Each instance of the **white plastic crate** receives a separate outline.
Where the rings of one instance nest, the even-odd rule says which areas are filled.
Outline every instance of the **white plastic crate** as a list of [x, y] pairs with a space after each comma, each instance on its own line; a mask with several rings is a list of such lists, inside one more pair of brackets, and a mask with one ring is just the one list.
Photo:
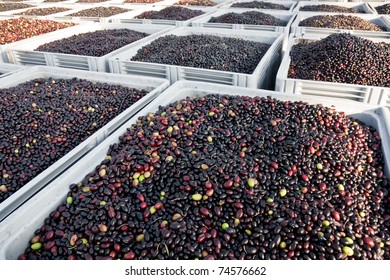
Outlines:
[[78, 0], [67, 0], [59, 2], [43, 2], [46, 0], [29, 0], [28, 3], [31, 3], [36, 5], [53, 4], [60, 4], [73, 3]]
[[35, 193], [44, 187], [51, 181], [62, 173], [67, 168], [73, 164], [115, 131], [124, 123], [128, 121], [132, 116], [160, 94], [164, 90], [168, 87], [169, 82], [163, 79], [145, 78], [137, 76], [119, 75], [104, 73], [95, 73], [87, 71], [64, 69], [53, 67], [49, 67], [37, 66], [16, 72], [15, 74], [9, 75], [1, 79], [0, 88], [7, 88], [38, 78], [71, 79], [75, 77], [81, 79], [112, 84], [116, 84], [128, 87], [147, 90], [149, 93], [109, 122], [48, 168], [0, 204], [0, 221], [15, 210], [27, 200]]
[[[145, 11], [156, 9], [160, 6], [153, 6], [145, 5], [145, 6], [141, 8], [137, 7], [137, 8], [126, 6], [121, 7], [129, 10], [130, 11], [112, 16], [109, 18], [109, 22], [116, 23], [138, 24], [143, 24], [142, 20], [137, 20], [133, 18], [139, 15]], [[150, 22], [148, 23], [144, 23], [147, 24], [151, 24]], [[172, 26], [172, 24], [169, 25]]]
[[[220, 7], [223, 8], [227, 8], [242, 9], [239, 7], [232, 7], [233, 4], [238, 3], [243, 3], [256, 1], [259, 2], [269, 2], [271, 3], [285, 6], [287, 10], [275, 10], [278, 11], [288, 11], [292, 12], [297, 3], [296, 1], [287, 1], [279, 0], [281, 1], [263, 0], [233, 0], [235, 1], [230, 1]], [[266, 10], [268, 11], [273, 9], [260, 9], [262, 10]]]
[[383, 4], [381, 5], [386, 4], [384, 3], [389, 1], [387, 0], [349, 0], [349, 2], [363, 2], [370, 3], [375, 2], [373, 3], [378, 2], [379, 4], [379, 2]]
[[159, 5], [159, 6], [150, 7], [150, 6], [137, 10], [115, 16], [112, 17], [112, 22], [122, 23], [143, 24], [155, 24], [159, 25], [178, 26], [178, 27], [183, 26], [188, 26], [195, 20], [199, 19], [209, 13], [216, 10], [213, 8], [194, 8], [191, 6], [186, 6], [186, 8], [193, 10], [199, 10], [205, 13], [199, 16], [183, 21], [173, 20], [151, 19], [137, 19], [134, 17], [138, 16], [147, 11], [159, 11], [164, 9], [169, 6], [163, 6]]
[[37, 2], [39, 4], [49, 4], [47, 3], [52, 4], [52, 3], [59, 4], [67, 4], [72, 5], [78, 0], [67, 0], [59, 2], [44, 2], [44, 0], [32, 0], [30, 1]]
[[88, 172], [92, 172], [99, 163], [103, 161], [110, 146], [118, 142], [118, 138], [125, 132], [127, 128], [136, 123], [138, 116], [144, 116], [151, 112], [155, 112], [159, 107], [187, 97], [197, 97], [210, 94], [272, 97], [284, 101], [303, 101], [312, 104], [322, 104], [329, 107], [334, 105], [336, 110], [341, 111], [376, 128], [382, 139], [382, 148], [385, 159], [384, 173], [390, 177], [390, 112], [382, 107], [366, 105], [355, 102], [347, 102], [323, 99], [323, 98], [284, 94], [277, 92], [250, 89], [203, 83], [182, 81], [175, 84], [154, 100], [97, 147], [71, 167], [43, 190], [33, 197], [2, 222], [0, 229], [0, 259], [15, 259], [24, 252], [34, 234], [35, 230], [43, 225], [45, 218], [61, 204], [65, 202], [71, 184], [82, 181]]
[[72, 3], [76, 5], [86, 5], [84, 4], [91, 5], [95, 5], [97, 6], [110, 4], [114, 4], [119, 1], [111, 0], [107, 0], [100, 2], [99, 2], [96, 0], [95, 1], [97, 2], [77, 2], [80, 0], [72, 0]]
[[[6, 50], [9, 48], [11, 48], [15, 45], [19, 43], [21, 43], [32, 38], [39, 38], [43, 36], [45, 36], [49, 34], [53, 34], [62, 30], [66, 29], [68, 28], [64, 28], [64, 29], [62, 29], [54, 31], [39, 35], [28, 38], [11, 43], [3, 45], [0, 45], [0, 58], [1, 56], [0, 62], [1, 60], [4, 62], [9, 62], [8, 57]], [[76, 24], [80, 24], [82, 22], [75, 22], [67, 20], [57, 20], [49, 19], [51, 20], [59, 22], [72, 22]], [[0, 21], [3, 20], [5, 20], [14, 19], [15, 17], [6, 16], [2, 17], [0, 15]], [[21, 16], [16, 16], [19, 17]]]
[[1, 58], [0, 60], [0, 78], [4, 77], [13, 73], [16, 71], [20, 70], [24, 68], [23, 66], [13, 64], [5, 63], [1, 63]]
[[23, 12], [29, 9], [36, 8], [37, 8], [37, 6], [31, 3], [17, 2], [10, 2], [6, 3], [0, 2], [2, 4], [26, 4], [31, 5], [31, 7], [20, 9], [11, 10], [7, 11], [0, 12], [0, 20], [1, 20], [6, 17], [7, 18], [11, 17], [11, 15], [16, 13]]
[[258, 31], [262, 31], [279, 32], [284, 34], [282, 50], [284, 52], [287, 46], [288, 38], [290, 31], [290, 27], [296, 16], [296, 13], [289, 12], [285, 11], [269, 10], [262, 10], [261, 12], [273, 16], [279, 19], [287, 22], [286, 26], [255, 25], [249, 24], [240, 24], [218, 23], [213, 23], [209, 22], [212, 17], [218, 17], [227, 13], [243, 13], [249, 11], [260, 11], [257, 9], [244, 9], [240, 8], [236, 9], [232, 8], [228, 9], [222, 9], [222, 8], [203, 16], [196, 20], [192, 21], [191, 26], [196, 27], [216, 28], [229, 29], [237, 29]]
[[386, 30], [382, 32], [378, 31], [351, 30], [345, 29], [322, 28], [314, 27], [298, 26], [304, 20], [310, 18], [314, 16], [324, 16], [329, 15], [334, 16], [343, 14], [332, 14], [321, 12], [299, 12], [296, 17], [294, 21], [291, 25], [291, 31], [290, 33], [296, 36], [300, 36], [304, 34], [327, 35], [334, 33], [345, 33], [347, 32], [352, 34], [358, 36], [382, 39], [390, 39], [390, 21], [387, 17], [371, 14], [345, 14], [344, 15], [356, 17], [369, 21], [381, 27]]
[[101, 2], [89, 2], [91, 3], [83, 2], [77, 2], [80, 0], [67, 0], [66, 3], [66, 4], [75, 5], [75, 6], [80, 5], [95, 5], [97, 6], [102, 5], [106, 5], [110, 3], [111, 3], [115, 2], [112, 0], [108, 0]]
[[[56, 4], [46, 4], [48, 3], [37, 4], [36, 6], [24, 9], [18, 10], [9, 11], [1, 13], [1, 15], [10, 17], [14, 17], [19, 18], [19, 17], [28, 18], [51, 19], [49, 18], [55, 17], [58, 15], [72, 11], [73, 7], [70, 5], [63, 4], [60, 2]], [[52, 7], [62, 8], [66, 8], [70, 10], [68, 11], [55, 13], [44, 16], [23, 15], [18, 15], [18, 13], [24, 12], [28, 10], [35, 9], [53, 8]]]
[[258, 42], [266, 43], [271, 45], [252, 74], [247, 74], [223, 71], [163, 64], [133, 61], [130, 60], [142, 47], [151, 43], [154, 39], [138, 44], [124, 52], [112, 57], [109, 61], [110, 71], [115, 73], [143, 75], [154, 77], [167, 78], [172, 83], [181, 80], [188, 80], [208, 82], [255, 88], [269, 88], [273, 87], [273, 83], [274, 75], [280, 60], [280, 53], [282, 45], [283, 34], [274, 32], [265, 32], [257, 33], [249, 31], [207, 28], [183, 27], [179, 27], [160, 35], [163, 36], [172, 34], [177, 36], [196, 35], [211, 35], [223, 37], [231, 37]]
[[[390, 3], [389, 1], [379, 2], [377, 2], [377, 0], [374, 1], [376, 2], [369, 2], [368, 4], [372, 10], [372, 11], [374, 14], [378, 14], [377, 10], [375, 9], [378, 7], [383, 5], [388, 4]], [[390, 17], [390, 14], [386, 15]], [[380, 14], [383, 15], [385, 16], [385, 14]]]
[[105, 5], [108, 6], [114, 6], [130, 10], [140, 10], [144, 9], [148, 7], [150, 8], [151, 7], [160, 6], [160, 4], [154, 3], [125, 3], [111, 2], [110, 0], [110, 2]]
[[26, 2], [31, 3], [37, 5], [54, 4], [72, 4], [76, 2], [78, 0], [68, 0], [57, 2], [45, 2], [45, 0], [29, 0]]
[[[290, 36], [287, 50], [283, 58], [276, 77], [276, 81], [275, 90], [287, 93], [291, 93], [330, 98], [334, 98], [346, 100], [351, 100], [376, 105], [386, 105], [386, 103], [390, 98], [390, 88], [342, 83], [336, 83], [320, 81], [297, 79], [288, 78], [288, 74], [290, 62], [291, 62], [290, 53], [292, 46], [298, 44], [302, 39], [310, 41], [316, 41], [326, 37], [328, 37], [323, 35], [319, 36], [310, 35], [306, 35], [296, 38], [291, 35]], [[383, 41], [390, 44], [390, 39], [384, 40], [380, 39], [366, 38], [376, 42]]]
[[[189, 5], [176, 5], [174, 4], [180, 1], [178, 0], [176, 0], [171, 3], [173, 4], [169, 4], [167, 5], [172, 5], [184, 7], [200, 8], [220, 8], [224, 6], [225, 5], [231, 1], [229, 0], [210, 0], [212, 1], [217, 4], [213, 6], [207, 6]], [[167, 4], [162, 4], [165, 5]]]
[[[337, 1], [333, 0], [311, 0], [311, 2], [333, 2], [342, 3], [351, 2], [348, 0], [337, 0], [339, 1], [335, 0]], [[302, 1], [297, 1], [298, 3]]]
[[[85, 70], [103, 72], [109, 72], [108, 59], [114, 55], [125, 51], [135, 44], [134, 43], [124, 46], [106, 55], [99, 57], [80, 55], [56, 53], [48, 52], [34, 51], [35, 49], [44, 44], [65, 38], [84, 33], [107, 29], [128, 29], [149, 34], [153, 34], [157, 36], [162, 32], [169, 29], [166, 26], [150, 25], [111, 23], [88, 23], [76, 26], [75, 26], [59, 32], [38, 38], [34, 38], [18, 43], [14, 43], [12, 47], [7, 50], [9, 61], [16, 64], [25, 65], [43, 65]], [[137, 41], [139, 43], [148, 40], [149, 36]], [[100, 43], [98, 42], [91, 42], [91, 44]]]
[[300, 11], [301, 7], [307, 6], [318, 5], [334, 5], [343, 7], [348, 8], [353, 8], [358, 10], [362, 13], [369, 14], [373, 14], [373, 11], [370, 6], [369, 6], [365, 3], [349, 2], [345, 1], [341, 2], [329, 1], [321, 2], [323, 1], [299, 1], [297, 5], [294, 9], [294, 12], [299, 12], [308, 13], [305, 11]]
[[[75, 8], [70, 11], [69, 11], [57, 14], [50, 18], [56, 19], [67, 20], [78, 21], [82, 21], [97, 22], [106, 23], [110, 22], [112, 17], [117, 15], [115, 15], [108, 17], [92, 17], [74, 16], [71, 14], [75, 14], [81, 11], [95, 8], [100, 7], [113, 7], [107, 3], [100, 3], [99, 5], [87, 4], [74, 4], [71, 6]], [[130, 10], [119, 14], [122, 14], [130, 12], [131, 7], [117, 6], [118, 7], [125, 9], [129, 9]]]
[[125, 0], [113, 0], [108, 4], [113, 5], [127, 5], [131, 7], [132, 6], [136, 7], [141, 6], [141, 8], [145, 8], [145, 6], [163, 6], [172, 5], [178, 0], [161, 0], [157, 2], [153, 3], [131, 3], [125, 3]]

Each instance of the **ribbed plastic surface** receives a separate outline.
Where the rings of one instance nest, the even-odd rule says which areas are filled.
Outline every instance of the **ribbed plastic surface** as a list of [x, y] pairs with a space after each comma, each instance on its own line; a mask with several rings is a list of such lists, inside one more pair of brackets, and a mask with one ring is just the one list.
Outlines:
[[[13, 73], [16, 71], [23, 69], [24, 69], [24, 67], [19, 65], [12, 64], [6, 63], [2, 63], [0, 58], [0, 78], [4, 77]], [[0, 87], [1, 85], [1, 79], [0, 81]]]

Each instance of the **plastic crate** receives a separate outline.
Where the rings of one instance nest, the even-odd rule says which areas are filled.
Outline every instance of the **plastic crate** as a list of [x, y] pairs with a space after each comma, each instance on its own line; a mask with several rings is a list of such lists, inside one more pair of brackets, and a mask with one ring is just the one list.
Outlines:
[[126, 122], [137, 112], [159, 95], [162, 91], [168, 87], [169, 81], [162, 79], [145, 78], [137, 76], [119, 75], [105, 73], [95, 73], [87, 71], [64, 69], [53, 67], [48, 67], [38, 66], [26, 69], [5, 77], [1, 79], [1, 88], [11, 87], [24, 82], [37, 78], [52, 78], [57, 79], [61, 78], [70, 79], [76, 77], [80, 79], [84, 79], [112, 84], [116, 84], [128, 87], [140, 89], [144, 89], [150, 92], [145, 96], [109, 122], [48, 168], [42, 172], [7, 199], [0, 204], [0, 221], [15, 210], [39, 190], [45, 187], [48, 183], [61, 174], [61, 173], [118, 129], [122, 124]]
[[[109, 2], [111, 3], [107, 3], [106, 6], [114, 6], [122, 8], [127, 9], [130, 11], [135, 10], [142, 10], [146, 8], [151, 8], [157, 6], [162, 6], [156, 3], [144, 3], [146, 4], [138, 3], [123, 3]], [[127, 13], [129, 12], [125, 12], [125, 13], [119, 14], [117, 15], [122, 15]]]
[[[103, 72], [109, 72], [108, 59], [114, 55], [127, 50], [132, 47], [134, 43], [124, 46], [106, 55], [99, 57], [80, 55], [55, 53], [49, 52], [33, 51], [38, 47], [46, 43], [84, 33], [107, 29], [128, 29], [146, 33], [157, 35], [168, 28], [166, 26], [150, 25], [110, 23], [86, 23], [86, 24], [75, 26], [59, 32], [38, 38], [34, 38], [18, 43], [13, 44], [12, 48], [8, 48], [7, 52], [10, 62], [22, 65], [43, 65], [85, 70]], [[137, 41], [139, 43], [148, 39], [149, 36]]]
[[180, 27], [185, 26], [189, 26], [193, 21], [198, 19], [215, 10], [215, 8], [194, 8], [191, 6], [186, 6], [186, 8], [193, 10], [200, 10], [204, 12], [204, 14], [198, 16], [184, 21], [173, 20], [151, 19], [135, 19], [135, 17], [147, 11], [159, 11], [164, 9], [169, 6], [164, 6], [158, 5], [160, 6], [148, 7], [115, 16], [111, 17], [112, 22], [119, 23], [145, 24], [153, 24], [169, 26], [175, 26]]
[[125, 0], [113, 0], [108, 4], [113, 5], [122, 5], [131, 7], [133, 6], [135, 7], [142, 6], [144, 9], [146, 5], [147, 6], [151, 7], [154, 6], [167, 6], [172, 5], [178, 0], [161, 0], [157, 2], [153, 3], [125, 3]]
[[5, 63], [1, 63], [1, 58], [0, 61], [0, 78], [4, 77], [24, 68], [23, 66], [13, 64]]
[[[350, 1], [348, 0], [337, 0], [339, 1], [335, 0], [337, 1], [333, 0], [310, 0], [313, 2], [330, 2], [345, 3]], [[300, 2], [302, 1], [298, 1], [296, 2]]]
[[[230, 1], [220, 7], [223, 8], [230, 8], [239, 9], [243, 9], [245, 8], [235, 7], [230, 7], [234, 4], [239, 3], [243, 3], [256, 1], [261, 2], [268, 2], [285, 6], [289, 10], [275, 10], [278, 11], [288, 11], [292, 12], [297, 3], [296, 1], [287, 1], [279, 0], [281, 1], [263, 0], [233, 0], [235, 1]], [[259, 10], [269, 11], [274, 9], [261, 9]]]
[[[28, 10], [35, 9], [50, 8], [54, 7], [61, 8], [66, 8], [72, 10], [72, 6], [64, 4], [60, 2], [56, 4], [50, 4], [44, 3], [38, 4], [38, 2], [35, 6], [23, 9], [18, 10], [14, 10], [1, 13], [1, 15], [9, 17], [20, 18], [18, 17], [29, 18], [49, 19], [52, 17], [56, 17], [54, 16], [59, 15], [66, 13], [64, 12], [59, 12], [44, 16], [22, 15], [18, 15], [18, 13], [24, 12]], [[70, 12], [69, 10], [65, 12]]]
[[388, 0], [349, 0], [349, 2], [364, 2], [372, 4], [370, 3], [374, 2], [378, 2], [379, 4], [379, 1], [382, 5], [386, 3], [384, 2], [388, 2]]
[[3, 20], [1, 19], [12, 17], [12, 13], [13, 14], [26, 11], [26, 10], [31, 9], [37, 8], [39, 6], [37, 6], [32, 3], [24, 2], [20, 2], [6, 3], [0, 2], [2, 4], [19, 4], [21, 3], [31, 5], [31, 7], [20, 9], [11, 10], [7, 11], [0, 12], [0, 20]]
[[369, 14], [373, 14], [373, 11], [370, 6], [369, 6], [365, 3], [361, 3], [342, 1], [344, 2], [327, 1], [323, 2], [313, 1], [299, 1], [297, 5], [294, 9], [293, 11], [296, 12], [310, 13], [311, 12], [301, 11], [299, 9], [305, 6], [320, 5], [335, 5], [347, 8], [353, 8], [358, 10], [362, 13]]
[[[63, 28], [65, 29], [62, 29], [35, 36], [21, 40], [9, 44], [1, 45], [0, 46], [0, 63], [2, 59], [3, 62], [9, 62], [8, 57], [6, 50], [13, 47], [16, 44], [21, 43], [32, 38], [39, 38], [48, 34], [54, 34], [54, 32], [58, 32], [68, 28]], [[51, 20], [59, 22], [72, 22], [78, 24], [82, 23], [81, 22], [77, 22], [66, 20], [57, 20], [49, 19]], [[6, 20], [16, 18], [11, 16], [7, 16], [1, 17], [0, 15], [0, 20]], [[20, 18], [22, 16], [17, 16], [17, 18]]]
[[46, 0], [30, 0], [27, 2], [32, 3], [37, 5], [52, 4], [72, 4], [76, 2], [78, 0], [67, 0], [59, 2], [43, 2]]
[[72, 4], [76, 3], [77, 0], [67, 0], [59, 2], [43, 2], [46, 0], [31, 0], [42, 4], [47, 4], [47, 3], [51, 4], [54, 3], [61, 4], [65, 4], [74, 5]]
[[180, 27], [173, 30], [165, 32], [162, 36], [173, 34], [178, 36], [195, 35], [211, 35], [223, 37], [231, 37], [270, 44], [272, 44], [252, 74], [247, 74], [223, 71], [179, 66], [135, 61], [130, 61], [140, 48], [150, 43], [152, 39], [147, 42], [140, 43], [125, 52], [119, 54], [109, 59], [109, 64], [111, 72], [125, 74], [132, 74], [149, 76], [154, 77], [167, 78], [172, 83], [181, 80], [188, 80], [208, 82], [238, 86], [256, 88], [269, 88], [273, 87], [273, 80], [279, 63], [281, 47], [282, 47], [283, 34], [274, 32], [262, 32], [258, 34], [251, 31], [247, 31], [209, 28]]
[[[390, 2], [388, 1], [378, 2], [380, 1], [375, 0], [375, 2], [370, 2], [366, 5], [370, 5], [369, 6], [374, 14], [378, 14], [377, 10], [376, 9], [377, 7], [387, 4], [389, 4]], [[381, 14], [382, 16], [386, 16], [390, 17], [390, 14], [386, 15], [385, 14]]]
[[[327, 36], [319, 36], [307, 35], [296, 38], [290, 35], [288, 47], [282, 61], [276, 77], [276, 81], [275, 90], [283, 92], [322, 97], [342, 99], [345, 100], [351, 100], [376, 105], [384, 105], [390, 97], [390, 88], [342, 83], [336, 83], [320, 81], [297, 79], [288, 78], [288, 73], [290, 62], [291, 62], [290, 53], [292, 46], [298, 44], [302, 39], [312, 41], [319, 40]], [[384, 41], [390, 44], [390, 39], [384, 40], [369, 38], [367, 38], [375, 42]]]
[[72, 0], [67, 0], [59, 2], [44, 2], [44, 0], [28, 0], [23, 2], [30, 3], [31, 3], [35, 5], [51, 4], [55, 3], [62, 4], [70, 1]]
[[[73, 9], [70, 11], [65, 12], [57, 14], [56, 15], [51, 17], [52, 18], [57, 20], [58, 19], [65, 20], [80, 21], [97, 22], [106, 23], [111, 22], [111, 18], [118, 15], [130, 12], [131, 11], [126, 11], [122, 13], [108, 17], [87, 17], [73, 16], [71, 15], [81, 11], [99, 7], [111, 7], [113, 6], [108, 3], [100, 3], [99, 5], [87, 4], [79, 4], [75, 3], [77, 4], [72, 4]], [[116, 6], [125, 9], [134, 9], [134, 11], [138, 9], [139, 8], [135, 9], [130, 7], [120, 6]]]
[[[175, 5], [175, 3], [179, 2], [179, 0], [175, 0], [170, 4], [167, 5], [172, 5], [184, 7], [190, 7], [199, 9], [200, 8], [220, 8], [222, 7], [231, 1], [232, 0], [212, 0], [212, 1], [217, 4], [213, 6], [206, 6], [188, 5]], [[162, 4], [165, 5], [167, 4]]]
[[[322, 28], [314, 27], [299, 26], [300, 22], [308, 18], [315, 16], [325, 16], [330, 14], [321, 12], [299, 12], [296, 17], [294, 21], [291, 25], [291, 31], [290, 33], [296, 36], [300, 36], [304, 34], [327, 35], [334, 33], [345, 33], [347, 32], [357, 36], [374, 38], [383, 39], [390, 39], [390, 19], [386, 17], [372, 14], [343, 14], [346, 15], [356, 17], [366, 20], [378, 25], [386, 30], [382, 32], [378, 31], [351, 30], [345, 29]], [[339, 13], [340, 14], [331, 14], [332, 16], [339, 15], [344, 15]]]
[[[88, 7], [91, 5], [85, 4], [80, 5], [78, 4], [74, 4], [73, 2], [77, 0], [73, 0], [69, 1], [69, 0], [65, 2], [51, 3], [42, 3], [37, 5], [38, 8], [55, 7], [67, 8], [70, 10], [58, 13], [52, 14], [43, 17], [45, 17], [49, 19], [58, 17], [59, 20], [61, 16], [61, 15], [75, 12], [75, 10], [84, 7]], [[64, 20], [70, 20], [68, 19], [64, 18], [66, 19]]]
[[343, 111], [348, 115], [365, 122], [367, 125], [371, 125], [377, 129], [382, 139], [382, 148], [385, 158], [385, 163], [384, 170], [386, 175], [390, 176], [390, 115], [389, 111], [382, 107], [368, 105], [351, 102], [339, 102], [335, 103], [334, 100], [327, 100], [322, 98], [283, 94], [277, 92], [240, 88], [238, 89], [233, 87], [206, 83], [186, 82], [181, 81], [172, 86], [131, 119], [97, 147], [49, 185], [23, 205], [5, 220], [2, 223], [0, 229], [0, 259], [16, 259], [19, 255], [23, 253], [29, 242], [34, 235], [34, 231], [42, 225], [46, 217], [62, 203], [66, 200], [70, 185], [83, 180], [85, 175], [94, 169], [105, 157], [110, 145], [118, 142], [118, 138], [125, 132], [127, 128], [136, 123], [138, 116], [144, 116], [151, 112], [155, 112], [159, 107], [190, 96], [195, 97], [209, 94], [232, 95], [259, 96], [270, 96], [279, 100], [288, 101], [303, 101], [313, 104], [322, 104], [329, 107], [335, 105], [336, 110]]
[[218, 17], [224, 14], [233, 12], [236, 13], [243, 13], [249, 11], [260, 11], [257, 9], [242, 9], [240, 8], [236, 9], [232, 8], [228, 9], [222, 9], [222, 8], [203, 16], [196, 20], [192, 21], [191, 25], [194, 27], [219, 28], [226, 29], [237, 29], [258, 31], [262, 31], [279, 32], [284, 34], [282, 52], [284, 52], [287, 46], [289, 33], [290, 33], [290, 27], [296, 16], [296, 13], [282, 11], [270, 10], [262, 10], [261, 12], [271, 15], [279, 19], [283, 20], [287, 22], [286, 26], [255, 25], [245, 24], [214, 23], [210, 23], [209, 20], [213, 17]]

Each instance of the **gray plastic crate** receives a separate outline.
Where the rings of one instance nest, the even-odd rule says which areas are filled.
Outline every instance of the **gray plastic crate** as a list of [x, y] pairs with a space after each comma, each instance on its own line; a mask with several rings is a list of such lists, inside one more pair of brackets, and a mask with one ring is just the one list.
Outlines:
[[305, 11], [300, 11], [300, 8], [305, 6], [320, 5], [335, 5], [347, 8], [353, 8], [358, 10], [362, 13], [367, 14], [373, 14], [373, 11], [371, 7], [365, 3], [360, 3], [344, 1], [340, 2], [334, 1], [323, 1], [325, 2], [319, 1], [299, 1], [293, 11], [295, 12], [299, 12], [308, 13]]
[[64, 69], [53, 67], [48, 67], [39, 66], [26, 69], [5, 77], [1, 79], [0, 87], [5, 88], [15, 86], [18, 84], [38, 78], [52, 78], [57, 79], [61, 78], [70, 79], [75, 77], [88, 80], [120, 85], [140, 89], [144, 89], [150, 92], [145, 96], [109, 122], [48, 168], [42, 172], [7, 199], [0, 204], [0, 221], [2, 220], [26, 201], [34, 194], [45, 186], [69, 167], [117, 130], [122, 124], [128, 121], [131, 117], [155, 98], [164, 90], [169, 86], [169, 81], [162, 79], [145, 78], [137, 76], [119, 75], [105, 73], [96, 73], [87, 71]]
[[[288, 9], [286, 10], [275, 10], [278, 11], [288, 11], [292, 12], [297, 3], [297, 1], [287, 1], [279, 0], [281, 1], [263, 0], [233, 0], [235, 1], [230, 1], [220, 7], [223, 8], [227, 8], [242, 9], [239, 7], [232, 7], [233, 4], [237, 3], [254, 2], [252, 1], [265, 2], [269, 2], [271, 3], [285, 6]], [[273, 9], [271, 9], [260, 9], [262, 10], [269, 11]]]
[[[276, 81], [275, 90], [283, 92], [314, 96], [340, 99], [357, 101], [370, 104], [379, 105], [386, 105], [385, 102], [389, 102], [390, 94], [390, 88], [342, 83], [335, 83], [322, 81], [318, 81], [288, 78], [288, 73], [290, 62], [291, 62], [290, 53], [292, 46], [298, 44], [302, 39], [310, 41], [317, 41], [327, 36], [321, 35], [323, 36], [306, 35], [296, 38], [290, 35], [288, 47], [282, 61], [276, 77]], [[376, 42], [383, 41], [390, 44], [390, 39], [384, 40], [366, 38]]]
[[143, 75], [154, 77], [167, 78], [172, 83], [181, 80], [188, 80], [208, 82], [255, 88], [269, 88], [273, 87], [272, 82], [279, 63], [281, 47], [282, 47], [283, 34], [274, 32], [262, 32], [258, 34], [251, 31], [247, 31], [207, 28], [181, 27], [165, 32], [162, 36], [173, 34], [179, 36], [194, 35], [211, 35], [225, 37], [231, 37], [270, 44], [272, 44], [268, 51], [263, 57], [252, 74], [247, 74], [223, 71], [162, 64], [132, 61], [129, 60], [144, 46], [150, 43], [152, 40], [138, 44], [132, 48], [109, 59], [110, 70], [115, 73]]
[[236, 9], [232, 8], [228, 9], [222, 9], [222, 8], [203, 16], [196, 20], [192, 21], [191, 25], [194, 27], [219, 28], [226, 29], [237, 29], [258, 31], [260, 32], [262, 31], [279, 32], [284, 34], [282, 50], [284, 52], [287, 46], [288, 38], [290, 31], [290, 27], [296, 16], [296, 13], [289, 12], [285, 11], [267, 10], [262, 10], [261, 12], [275, 17], [279, 19], [287, 22], [286, 26], [255, 25], [249, 24], [240, 24], [218, 23], [211, 23], [209, 22], [212, 17], [218, 17], [227, 13], [243, 13], [249, 11], [260, 11], [257, 9], [244, 9], [240, 8]]
[[211, 12], [215, 11], [215, 8], [198, 7], [186, 6], [186, 8], [193, 10], [200, 10], [204, 12], [204, 14], [198, 16], [184, 21], [173, 20], [151, 19], [136, 19], [135, 17], [147, 11], [159, 11], [169, 6], [164, 6], [158, 5], [150, 7], [146, 7], [142, 9], [135, 10], [127, 13], [120, 14], [116, 16], [111, 16], [111, 21], [117, 23], [121, 23], [144, 24], [153, 24], [169, 26], [175, 26], [179, 27], [184, 26], [190, 26], [193, 21], [198, 19], [206, 15]]
[[[129, 49], [134, 43], [127, 45], [101, 57], [97, 57], [81, 55], [65, 54], [47, 52], [33, 51], [38, 47], [46, 43], [84, 33], [107, 29], [128, 29], [149, 34], [153, 34], [157, 36], [163, 31], [169, 29], [169, 27], [163, 26], [143, 24], [145, 25], [135, 24], [105, 23], [88, 23], [71, 27], [49, 35], [36, 38], [32, 38], [19, 43], [15, 43], [7, 50], [9, 61], [16, 64], [27, 65], [43, 65], [85, 70], [103, 72], [109, 72], [108, 59], [114, 55]], [[137, 41], [138, 43], [147, 40], [149, 36]], [[90, 42], [92, 45], [99, 42]]]
[[322, 104], [330, 107], [334, 104], [336, 109], [364, 122], [368, 125], [371, 125], [377, 129], [382, 139], [382, 148], [385, 158], [385, 165], [384, 169], [386, 176], [390, 176], [390, 115], [389, 111], [382, 107], [366, 105], [355, 102], [337, 102], [321, 98], [284, 94], [270, 91], [241, 88], [205, 83], [201, 83], [182, 81], [175, 84], [167, 90], [131, 119], [97, 147], [45, 188], [23, 205], [5, 220], [2, 223], [0, 229], [0, 259], [15, 259], [24, 252], [34, 234], [35, 230], [43, 225], [45, 218], [62, 203], [65, 202], [71, 184], [82, 181], [87, 173], [92, 171], [105, 157], [110, 145], [118, 142], [118, 138], [126, 131], [126, 129], [136, 122], [138, 117], [146, 115], [151, 112], [155, 112], [159, 106], [168, 104], [187, 97], [195, 97], [210, 94], [256, 96], [270, 97], [285, 101], [303, 101], [313, 104]]
[[[381, 39], [390, 39], [390, 19], [386, 17], [372, 14], [343, 14], [346, 15], [360, 18], [364, 20], [369, 21], [381, 27], [386, 30], [382, 32], [358, 30], [337, 29], [312, 27], [298, 26], [302, 21], [308, 18], [315, 16], [322, 16], [329, 15], [329, 13], [317, 12], [299, 12], [294, 21], [291, 25], [291, 31], [290, 33], [296, 36], [300, 36], [304, 34], [327, 35], [334, 33], [345, 33], [347, 32], [357, 36], [374, 38]], [[343, 15], [334, 13], [332, 16], [339, 15]]]

